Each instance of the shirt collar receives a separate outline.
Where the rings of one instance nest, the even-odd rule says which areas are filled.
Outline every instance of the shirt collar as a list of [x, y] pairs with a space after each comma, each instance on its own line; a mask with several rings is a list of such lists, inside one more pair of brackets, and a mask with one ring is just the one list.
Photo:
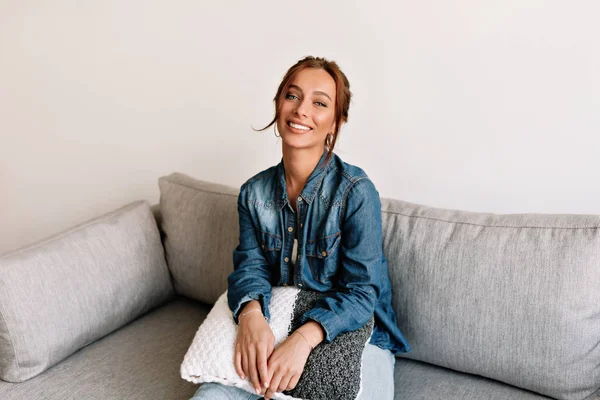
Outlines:
[[[317, 165], [309, 177], [305, 185], [300, 194], [303, 200], [310, 204], [311, 204], [326, 174], [325, 172], [331, 167], [331, 162], [333, 158], [334, 154], [326, 164], [325, 160], [329, 151], [325, 150], [324, 151]], [[277, 208], [279, 211], [289, 202], [286, 185], [283, 157], [277, 167], [278, 180], [276, 188], [276, 196]]]

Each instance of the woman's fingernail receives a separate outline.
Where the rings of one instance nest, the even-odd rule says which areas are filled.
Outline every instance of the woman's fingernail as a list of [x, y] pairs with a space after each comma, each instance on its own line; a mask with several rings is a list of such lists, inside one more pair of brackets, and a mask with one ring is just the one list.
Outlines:
[[265, 382], [264, 385], [265, 389], [269, 387], [269, 382]]
[[256, 393], [260, 395], [261, 393], [260, 389], [259, 388], [255, 388]]
[[242, 378], [240, 379], [246, 379], [245, 375], [242, 374], [240, 377]]

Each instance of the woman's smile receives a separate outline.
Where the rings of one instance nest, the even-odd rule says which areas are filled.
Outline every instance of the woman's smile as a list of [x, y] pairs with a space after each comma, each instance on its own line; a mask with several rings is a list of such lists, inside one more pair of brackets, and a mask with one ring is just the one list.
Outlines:
[[289, 121], [288, 120], [287, 125], [291, 132], [299, 134], [303, 134], [313, 129], [310, 127], [297, 122]]
[[293, 77], [281, 101], [277, 124], [282, 137], [283, 152], [311, 149], [316, 157], [321, 155], [328, 133], [335, 131], [335, 108], [336, 84], [332, 76], [326, 70], [315, 68], [308, 68], [300, 71]]

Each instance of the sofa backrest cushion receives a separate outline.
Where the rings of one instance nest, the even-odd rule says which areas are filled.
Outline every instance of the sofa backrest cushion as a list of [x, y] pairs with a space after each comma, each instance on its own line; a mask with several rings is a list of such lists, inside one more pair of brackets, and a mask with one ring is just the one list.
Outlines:
[[180, 173], [174, 173], [159, 179], [160, 197], [160, 219], [166, 257], [176, 292], [181, 295], [208, 304], [214, 304], [222, 293], [227, 289], [227, 277], [233, 270], [233, 251], [237, 245], [239, 234], [237, 207], [237, 199], [239, 190], [228, 186], [197, 180]]
[[600, 215], [515, 214], [503, 215], [440, 209], [389, 199], [382, 199], [384, 239], [384, 250], [389, 263], [394, 305], [401, 327], [413, 349], [406, 357], [461, 371], [485, 376], [560, 399], [582, 399], [599, 388], [600, 379]]
[[147, 202], [139, 201], [87, 222], [35, 244], [0, 257], [0, 379], [11, 382], [21, 382], [37, 375], [81, 348], [119, 328], [140, 315], [165, 302], [174, 295], [157, 227]]

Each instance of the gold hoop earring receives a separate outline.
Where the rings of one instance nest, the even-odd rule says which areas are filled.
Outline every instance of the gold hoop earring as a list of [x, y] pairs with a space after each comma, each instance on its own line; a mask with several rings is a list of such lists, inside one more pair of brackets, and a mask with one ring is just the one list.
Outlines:
[[276, 137], [281, 137], [281, 136], [277, 134], [277, 132], [276, 125], [272, 125], [274, 126], [274, 133]]
[[332, 133], [328, 133], [326, 136], [325, 142], [325, 146], [329, 148], [331, 147], [331, 142], [333, 141], [334, 135]]

